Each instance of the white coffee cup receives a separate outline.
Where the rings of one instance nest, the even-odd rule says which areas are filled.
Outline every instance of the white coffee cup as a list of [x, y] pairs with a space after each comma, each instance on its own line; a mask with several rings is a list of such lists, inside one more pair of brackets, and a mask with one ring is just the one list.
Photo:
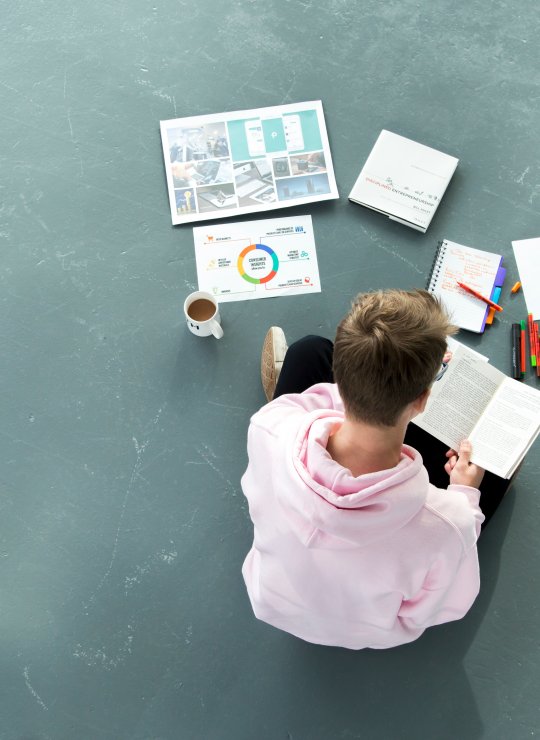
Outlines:
[[221, 320], [216, 299], [209, 293], [202, 291], [197, 291], [187, 296], [184, 303], [184, 312], [188, 329], [194, 334], [202, 337], [212, 335], [218, 339], [223, 336], [223, 331], [220, 324]]

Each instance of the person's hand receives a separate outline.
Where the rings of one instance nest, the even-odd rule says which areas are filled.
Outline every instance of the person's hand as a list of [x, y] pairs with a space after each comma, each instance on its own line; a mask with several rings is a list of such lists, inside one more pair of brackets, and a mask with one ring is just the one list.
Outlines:
[[458, 451], [451, 449], [446, 452], [447, 461], [444, 467], [450, 478], [450, 484], [455, 484], [469, 486], [474, 488], [478, 488], [483, 478], [485, 471], [484, 469], [470, 462], [472, 447], [469, 440], [462, 440]]

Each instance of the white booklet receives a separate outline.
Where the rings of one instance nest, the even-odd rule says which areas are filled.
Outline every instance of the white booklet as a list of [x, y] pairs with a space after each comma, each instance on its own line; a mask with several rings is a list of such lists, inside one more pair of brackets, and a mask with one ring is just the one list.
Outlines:
[[338, 198], [338, 194], [321, 100], [279, 106], [198, 116], [162, 121], [160, 125], [171, 214], [173, 224], [217, 219]]
[[453, 449], [458, 449], [460, 442], [467, 437], [472, 445], [472, 462], [504, 478], [510, 478], [540, 432], [540, 391], [513, 379], [496, 369], [477, 353], [460, 344], [456, 348], [443, 376], [433, 384], [425, 411], [413, 419], [414, 423]]
[[459, 161], [454, 157], [404, 137], [383, 129], [376, 142], [349, 195], [349, 200], [381, 212], [390, 218], [425, 233], [429, 225]]

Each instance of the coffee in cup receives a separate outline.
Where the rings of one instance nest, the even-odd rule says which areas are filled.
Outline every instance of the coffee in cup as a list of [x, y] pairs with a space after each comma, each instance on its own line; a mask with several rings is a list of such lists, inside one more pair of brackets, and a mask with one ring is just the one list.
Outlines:
[[194, 334], [198, 336], [208, 336], [212, 335], [220, 339], [223, 335], [223, 331], [220, 324], [221, 320], [216, 299], [209, 293], [202, 291], [198, 291], [189, 295], [184, 302], [184, 312], [188, 329]]

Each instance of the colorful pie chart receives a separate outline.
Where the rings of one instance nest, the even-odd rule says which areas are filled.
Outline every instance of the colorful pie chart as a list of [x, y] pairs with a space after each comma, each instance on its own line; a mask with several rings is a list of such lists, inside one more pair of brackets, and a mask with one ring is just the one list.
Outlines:
[[[268, 282], [273, 279], [277, 272], [279, 265], [279, 261], [275, 252], [268, 246], [261, 244], [251, 244], [240, 252], [237, 264], [239, 273], [243, 279], [252, 284], [262, 284]], [[256, 250], [261, 250], [272, 257], [272, 268], [269, 273], [262, 277], [253, 277], [248, 275], [244, 267], [244, 260], [247, 255]]]

